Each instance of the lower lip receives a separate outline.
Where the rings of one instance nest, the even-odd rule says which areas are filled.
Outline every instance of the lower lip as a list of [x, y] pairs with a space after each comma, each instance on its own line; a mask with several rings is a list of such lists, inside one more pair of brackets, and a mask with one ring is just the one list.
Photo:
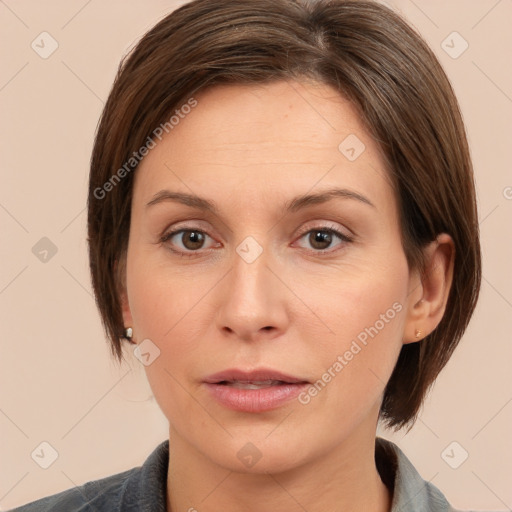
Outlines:
[[275, 409], [296, 398], [308, 385], [307, 383], [301, 383], [293, 384], [289, 383], [258, 389], [242, 389], [227, 385], [206, 383], [207, 388], [216, 401], [228, 408], [236, 411], [257, 413]]

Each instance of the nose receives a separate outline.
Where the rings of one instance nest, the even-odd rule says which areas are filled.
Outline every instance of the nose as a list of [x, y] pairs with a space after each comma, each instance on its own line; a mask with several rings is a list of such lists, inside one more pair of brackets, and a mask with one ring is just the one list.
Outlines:
[[236, 252], [233, 267], [226, 277], [218, 291], [217, 299], [218, 309], [216, 318], [218, 327], [225, 336], [242, 341], [255, 341], [261, 339], [274, 339], [286, 331], [289, 320], [286, 304], [287, 296], [287, 288], [277, 276], [277, 271], [270, 266], [276, 267], [269, 260], [264, 250], [254, 261], [248, 262]]

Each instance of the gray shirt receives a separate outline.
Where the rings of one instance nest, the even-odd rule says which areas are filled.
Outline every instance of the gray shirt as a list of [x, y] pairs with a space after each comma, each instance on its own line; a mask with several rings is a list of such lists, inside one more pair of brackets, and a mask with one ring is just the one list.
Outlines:
[[[104, 478], [86, 483], [80, 486], [38, 500], [12, 510], [12, 512], [166, 512], [166, 486], [169, 455], [169, 441], [167, 440], [157, 446], [141, 466]], [[402, 451], [393, 443], [377, 436], [376, 441], [376, 466], [383, 481], [393, 492], [393, 496], [391, 512], [457, 512], [447, 501], [438, 488], [423, 479]]]

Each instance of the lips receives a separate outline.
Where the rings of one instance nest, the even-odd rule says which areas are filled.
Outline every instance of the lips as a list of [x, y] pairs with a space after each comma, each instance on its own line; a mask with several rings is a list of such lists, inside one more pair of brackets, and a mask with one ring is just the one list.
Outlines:
[[236, 380], [231, 382], [225, 381], [218, 384], [231, 386], [240, 389], [260, 389], [267, 388], [273, 386], [284, 384], [284, 382], [279, 380], [254, 381], [242, 381]]
[[237, 383], [241, 383], [258, 385], [259, 384], [266, 388], [271, 385], [284, 384], [288, 384], [307, 383], [307, 381], [298, 377], [287, 375], [280, 372], [268, 369], [264, 369], [249, 371], [245, 371], [237, 369], [230, 369], [209, 376], [205, 380], [206, 383], [215, 384], [220, 384], [229, 385]]
[[255, 413], [267, 411], [281, 407], [301, 393], [309, 382], [301, 378], [284, 374], [275, 370], [264, 369], [249, 371], [244, 371], [236, 369], [231, 369], [211, 375], [203, 381], [210, 394], [219, 404], [232, 410]]

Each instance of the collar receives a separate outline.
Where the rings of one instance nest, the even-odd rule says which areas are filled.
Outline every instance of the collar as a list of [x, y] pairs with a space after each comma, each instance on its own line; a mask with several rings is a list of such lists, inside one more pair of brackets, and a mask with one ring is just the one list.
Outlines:
[[390, 441], [380, 437], [376, 437], [375, 450], [376, 465], [382, 480], [393, 493], [391, 512], [407, 512], [413, 510], [417, 512], [457, 512], [448, 502], [439, 489], [431, 483], [423, 479], [407, 457], [397, 445]]
[[[450, 505], [437, 487], [423, 479], [406, 456], [398, 446], [392, 442], [380, 437], [376, 437], [375, 444], [375, 458], [378, 471], [383, 481], [393, 493], [391, 512], [456, 512]], [[130, 484], [130, 477], [123, 495], [123, 504], [127, 505], [132, 504], [135, 499], [138, 504], [137, 510], [144, 512], [166, 512], [166, 489], [169, 452], [169, 439], [157, 446], [140, 469], [140, 473], [136, 476]]]

